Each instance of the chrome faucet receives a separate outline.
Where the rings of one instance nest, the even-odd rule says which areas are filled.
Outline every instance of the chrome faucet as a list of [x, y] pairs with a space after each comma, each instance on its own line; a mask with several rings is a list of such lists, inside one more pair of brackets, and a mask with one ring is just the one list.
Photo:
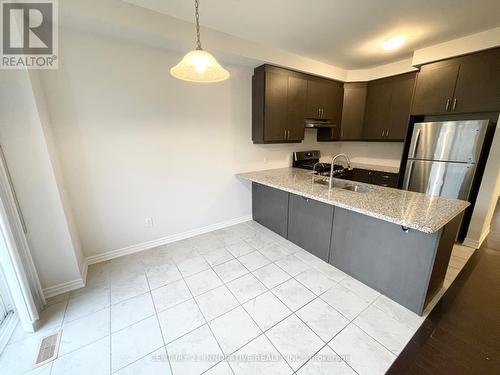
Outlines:
[[333, 188], [332, 187], [333, 176], [334, 166], [335, 165], [334, 162], [340, 157], [346, 158], [345, 159], [347, 163], [347, 168], [348, 170], [352, 170], [349, 157], [346, 154], [342, 153], [340, 154], [338, 154], [332, 157], [331, 164], [331, 168], [329, 182], [329, 189]]

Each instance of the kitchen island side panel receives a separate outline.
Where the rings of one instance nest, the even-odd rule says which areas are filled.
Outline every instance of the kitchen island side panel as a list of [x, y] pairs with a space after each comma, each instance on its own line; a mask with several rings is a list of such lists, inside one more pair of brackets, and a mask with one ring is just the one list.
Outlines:
[[424, 308], [426, 297], [436, 255], [441, 236], [443, 230], [430, 234], [410, 229], [405, 230], [400, 225], [394, 224], [336, 207], [332, 232], [330, 258], [329, 263], [416, 313], [421, 314]]
[[288, 219], [289, 193], [287, 192], [256, 183], [252, 183], [252, 215], [254, 220], [269, 229], [287, 239], [288, 229]]

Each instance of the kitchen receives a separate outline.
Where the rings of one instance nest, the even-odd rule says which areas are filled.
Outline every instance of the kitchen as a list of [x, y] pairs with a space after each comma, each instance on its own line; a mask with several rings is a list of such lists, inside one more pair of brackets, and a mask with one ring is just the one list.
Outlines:
[[[430, 324], [431, 318], [461, 281], [484, 247], [498, 195], [499, 138], [499, 43], [495, 4], [485, 0], [483, 9], [471, 3], [456, 7], [461, 16], [443, 11], [452, 3], [435, 4], [429, 9], [409, 3], [410, 13], [393, 4], [380, 7], [366, 3], [362, 12], [323, 2], [313, 11], [314, 28], [300, 16], [309, 6], [303, 0], [287, 9], [281, 1], [261, 6], [224, 0], [224, 6], [200, 0], [198, 37], [204, 51], [213, 53], [223, 70], [220, 83], [194, 83], [173, 69], [197, 43], [193, 2], [174, 1], [108, 0], [59, 2], [59, 67], [52, 70], [0, 71], [2, 90], [0, 110], [5, 116], [0, 129], [3, 163], [18, 201], [9, 212], [21, 211], [28, 245], [38, 282], [40, 328], [29, 334], [18, 324], [0, 356], [0, 365], [11, 373], [141, 373], [313, 374], [330, 373], [384, 373], [400, 365], [415, 335]], [[32, 369], [41, 338], [60, 331], [57, 352], [37, 369]], [[412, 13], [448, 31], [429, 31], [429, 39], [412, 28]], [[407, 35], [403, 45], [387, 51], [379, 45], [399, 33]], [[389, 19], [407, 26], [395, 31], [382, 21], [381, 8]], [[273, 361], [248, 361], [240, 359], [254, 354], [273, 356]], [[177, 360], [183, 355], [207, 355], [200, 361]], [[363, 43], [374, 39], [369, 49], [362, 52]], [[474, 172], [447, 168], [460, 165]], [[282, 11], [294, 22], [281, 20]], [[349, 26], [366, 24], [366, 31]]]

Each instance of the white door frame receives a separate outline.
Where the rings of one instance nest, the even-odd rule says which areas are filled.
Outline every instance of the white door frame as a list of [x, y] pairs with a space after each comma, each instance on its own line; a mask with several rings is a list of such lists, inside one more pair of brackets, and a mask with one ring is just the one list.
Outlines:
[[35, 323], [39, 319], [38, 310], [45, 304], [45, 300], [36, 270], [28, 246], [19, 209], [4, 157], [0, 146], [0, 240], [6, 245], [0, 244], [0, 263], [19, 318], [25, 331], [31, 332], [35, 331]]

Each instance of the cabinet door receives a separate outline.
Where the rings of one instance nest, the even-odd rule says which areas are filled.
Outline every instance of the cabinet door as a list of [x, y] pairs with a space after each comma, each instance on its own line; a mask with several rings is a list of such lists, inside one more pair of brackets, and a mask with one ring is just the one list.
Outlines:
[[288, 79], [287, 115], [286, 127], [289, 132], [289, 136], [288, 141], [301, 142], [304, 138], [304, 130], [305, 132], [304, 119], [306, 116], [307, 94], [307, 80], [303, 78], [291, 76]]
[[320, 104], [322, 109], [322, 118], [333, 120], [331, 121], [338, 126], [335, 128], [337, 129], [340, 137], [340, 127], [342, 112], [343, 95], [344, 91], [343, 88], [343, 84], [333, 81], [326, 81], [325, 86], [325, 90], [324, 94], [321, 98]]
[[264, 142], [282, 142], [286, 140], [287, 116], [287, 104], [288, 76], [285, 74], [277, 73], [273, 71], [266, 71], [265, 76], [265, 109], [264, 132]]
[[363, 122], [364, 118], [367, 92], [367, 83], [344, 83], [344, 92], [341, 123], [341, 140], [361, 140], [363, 133]]
[[288, 205], [289, 193], [263, 185], [255, 183], [252, 183], [252, 210], [253, 220], [254, 220], [267, 228], [284, 237], [287, 238], [288, 218]]
[[290, 194], [289, 205], [288, 230], [288, 239], [294, 243], [327, 262], [329, 257], [330, 240], [334, 206], [293, 194]]
[[389, 140], [404, 140], [406, 136], [410, 113], [416, 75], [415, 73], [411, 73], [399, 76], [390, 83], [391, 99], [390, 111], [385, 138]]
[[459, 69], [459, 62], [454, 60], [431, 64], [423, 65], [417, 77], [417, 81], [415, 89], [415, 93], [413, 101], [412, 114], [437, 114], [446, 113], [450, 108]]
[[314, 118], [318, 119], [321, 118], [321, 113], [320, 109], [323, 98], [327, 91], [326, 85], [322, 80], [318, 79], [309, 79], [307, 83], [307, 110], [306, 114], [308, 118]]
[[388, 128], [391, 99], [390, 84], [385, 80], [369, 82], [368, 87], [366, 106], [366, 110], [364, 120], [363, 135], [363, 139], [370, 140], [378, 140], [384, 137], [383, 132]]
[[460, 68], [452, 106], [452, 112], [459, 112], [463, 113], [470, 112], [500, 111], [500, 49], [495, 49], [463, 58]]

